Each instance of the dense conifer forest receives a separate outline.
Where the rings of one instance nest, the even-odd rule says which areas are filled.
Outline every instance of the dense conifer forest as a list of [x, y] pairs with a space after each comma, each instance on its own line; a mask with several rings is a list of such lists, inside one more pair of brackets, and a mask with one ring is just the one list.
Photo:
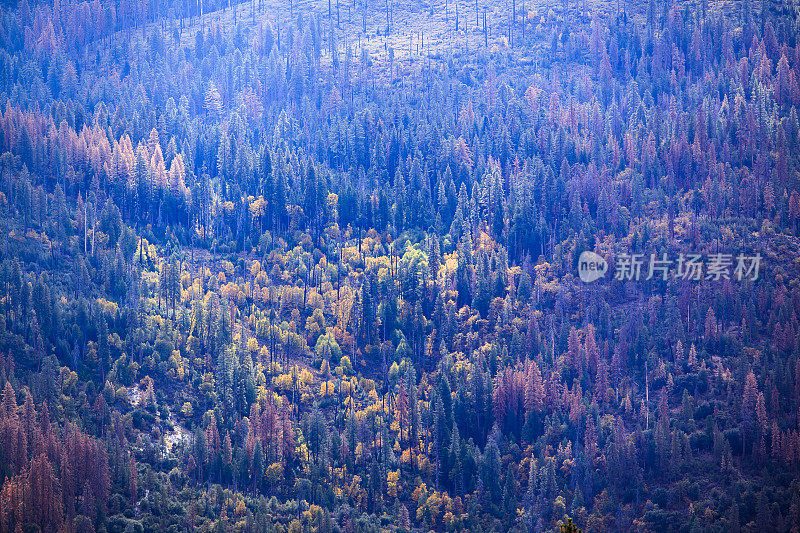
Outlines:
[[[87, 533], [210, 531], [253, 532], [514, 531], [800, 531], [800, 4], [795, 0], [667, 0], [631, 1], [309, 0], [13, 0], [0, 6], [0, 531]], [[585, 251], [608, 269], [602, 280], [584, 282]]]

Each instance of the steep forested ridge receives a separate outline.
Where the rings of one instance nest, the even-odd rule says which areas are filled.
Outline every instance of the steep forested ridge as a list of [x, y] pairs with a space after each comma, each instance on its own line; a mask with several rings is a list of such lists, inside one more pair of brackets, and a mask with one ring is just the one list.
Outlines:
[[[800, 5], [795, 1], [599, 3], [366, 3], [173, 2], [116, 0], [20, 2], [0, 10], [0, 531], [574, 531], [800, 531], [800, 120]], [[731, 276], [627, 280], [613, 276], [627, 254], [661, 257], [732, 255]], [[590, 285], [578, 279], [579, 256], [591, 250], [610, 265], [607, 277]], [[762, 257], [757, 277], [733, 275], [737, 255]], [[430, 27], [403, 27], [436, 12]]]

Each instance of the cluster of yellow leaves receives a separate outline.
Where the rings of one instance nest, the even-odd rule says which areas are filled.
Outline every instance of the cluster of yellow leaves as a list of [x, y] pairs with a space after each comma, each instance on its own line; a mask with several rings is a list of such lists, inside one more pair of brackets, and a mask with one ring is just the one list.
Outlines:
[[359, 258], [358, 245], [354, 246], [347, 246], [343, 247], [341, 253], [343, 262], [347, 263], [351, 265], [351, 267], [355, 265]]
[[381, 274], [383, 273], [385, 278], [388, 273], [390, 266], [391, 266], [389, 257], [385, 255], [374, 257], [365, 257], [365, 265], [367, 270], [377, 269], [379, 274], [379, 279], [381, 279]]
[[406, 465], [410, 465], [412, 462], [412, 452], [410, 448], [406, 448], [402, 453], [401, 458], [401, 462]]
[[362, 511], [366, 509], [367, 493], [365, 489], [361, 485], [362, 479], [360, 476], [354, 475], [348, 490], [348, 492], [352, 506]]
[[260, 351], [259, 350], [259, 345], [257, 340], [253, 337], [251, 337], [247, 342], [247, 350], [251, 352], [251, 354], [255, 354]]
[[434, 468], [427, 455], [421, 453], [416, 456], [417, 462], [417, 467], [419, 470], [427, 475], [433, 474], [433, 468]]
[[220, 295], [224, 298], [233, 301], [238, 301], [238, 296], [241, 291], [238, 285], [232, 282], [224, 284], [220, 289]]
[[280, 389], [289, 390], [293, 388], [294, 381], [292, 376], [289, 374], [280, 374], [280, 375], [273, 377], [273, 383], [276, 387]]
[[397, 498], [398, 494], [400, 478], [400, 473], [399, 469], [394, 471], [389, 471], [387, 474], [387, 495], [391, 498]]
[[416, 517], [418, 521], [426, 520], [432, 527], [436, 528], [441, 526], [440, 518], [448, 530], [456, 529], [468, 516], [463, 513], [463, 506], [460, 496], [454, 499], [449, 497], [447, 492], [434, 491], [429, 493], [424, 483], [421, 483], [411, 496], [417, 504]]
[[357, 465], [358, 464], [362, 464], [363, 462], [364, 447], [363, 443], [359, 442], [356, 446], [355, 453], [355, 457]]
[[301, 514], [302, 523], [305, 524], [306, 530], [317, 531], [321, 527], [323, 518], [323, 511], [320, 506], [312, 504], [308, 509]]
[[234, 515], [238, 518], [242, 518], [245, 516], [246, 512], [246, 507], [244, 501], [241, 499], [239, 499], [235, 509], [234, 511]]
[[216, 398], [215, 387], [215, 382], [213, 373], [207, 372], [203, 374], [201, 383], [198, 388], [198, 392], [207, 399]]
[[157, 251], [155, 246], [151, 244], [144, 238], [140, 238], [137, 244], [137, 248], [134, 256], [134, 260], [138, 260], [140, 256], [145, 260], [149, 258], [152, 259], [158, 257]]
[[284, 475], [284, 468], [282, 464], [278, 462], [274, 462], [270, 464], [266, 471], [266, 478], [270, 484], [277, 484], [283, 479]]
[[323, 398], [331, 395], [335, 394], [336, 389], [334, 380], [329, 380], [327, 381], [322, 381], [320, 385], [319, 396]]
[[285, 390], [291, 390], [296, 382], [298, 389], [308, 391], [309, 386], [313, 383], [313, 375], [307, 369], [303, 368], [292, 373], [283, 373], [273, 377], [273, 383], [277, 388]]
[[355, 393], [358, 382], [355, 377], [352, 377], [348, 380], [344, 380], [340, 383], [341, 393], [345, 395], [351, 395]]
[[101, 309], [107, 316], [111, 317], [115, 317], [119, 312], [119, 306], [114, 302], [108, 300], [104, 298], [98, 298], [97, 303]]
[[174, 379], [176, 378], [182, 380], [186, 378], [188, 371], [189, 362], [188, 358], [182, 357], [179, 350], [173, 350], [169, 360], [170, 368], [168, 372], [168, 376]]

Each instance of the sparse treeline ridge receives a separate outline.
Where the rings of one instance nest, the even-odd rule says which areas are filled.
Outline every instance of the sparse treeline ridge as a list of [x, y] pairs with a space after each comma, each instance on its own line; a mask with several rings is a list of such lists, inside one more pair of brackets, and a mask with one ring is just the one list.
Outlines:
[[[527, 38], [511, 50], [502, 42], [466, 58], [413, 62], [403, 83], [377, 75], [388, 66], [329, 40], [327, 16], [306, 14], [284, 27], [245, 24], [197, 32], [191, 47], [163, 31], [178, 9], [193, 17], [195, 7], [118, 2], [31, 6], [24, 2], [0, 15], [0, 531], [175, 531], [193, 528], [242, 531], [553, 530], [570, 517], [585, 530], [793, 530], [800, 527], [800, 342], [797, 232], [800, 228], [800, 54], [796, 3], [741, 4], [731, 13], [679, 2], [652, 2], [639, 13], [582, 23], [561, 11], [521, 17]], [[760, 280], [603, 282], [585, 286], [575, 280], [577, 256], [588, 248], [613, 261], [616, 253], [760, 252], [764, 258]]]

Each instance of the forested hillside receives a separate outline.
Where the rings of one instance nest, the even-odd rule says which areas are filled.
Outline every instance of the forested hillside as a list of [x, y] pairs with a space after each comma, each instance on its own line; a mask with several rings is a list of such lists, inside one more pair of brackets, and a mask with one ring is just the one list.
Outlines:
[[[0, 9], [0, 532], [322, 531], [552, 531], [576, 526], [585, 531], [800, 531], [800, 27], [798, 1], [515, 2], [317, 2], [122, 0], [18, 0]], [[578, 275], [586, 250], [609, 267], [603, 279], [585, 284]], [[685, 269], [695, 253], [705, 261], [696, 277]], [[653, 274], [656, 261], [668, 258], [673, 269]], [[639, 279], [629, 270], [631, 256], [642, 259]], [[744, 257], [761, 259], [757, 269], [741, 269]]]

